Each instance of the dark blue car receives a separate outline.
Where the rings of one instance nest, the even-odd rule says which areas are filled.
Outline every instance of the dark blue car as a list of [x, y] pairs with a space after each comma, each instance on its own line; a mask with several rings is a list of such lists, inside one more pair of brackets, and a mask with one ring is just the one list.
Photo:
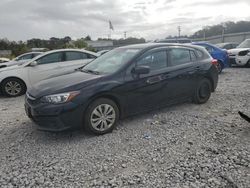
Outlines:
[[218, 70], [220, 74], [224, 68], [229, 67], [229, 59], [227, 51], [219, 48], [211, 44], [204, 42], [196, 42], [191, 44], [202, 46], [205, 47], [212, 57], [218, 61]]

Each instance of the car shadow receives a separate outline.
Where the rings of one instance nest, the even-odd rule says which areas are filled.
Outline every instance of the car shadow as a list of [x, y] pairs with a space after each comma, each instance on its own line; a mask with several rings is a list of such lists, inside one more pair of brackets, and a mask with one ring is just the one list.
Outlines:
[[4, 139], [9, 140], [9, 142], [19, 142], [21, 139], [20, 145], [29, 144], [33, 142], [48, 146], [56, 144], [56, 143], [61, 144], [66, 144], [70, 142], [79, 143], [77, 142], [82, 142], [85, 140], [92, 141], [90, 140], [99, 138], [102, 139], [102, 137], [112, 137], [118, 134], [123, 134], [121, 129], [130, 129], [129, 126], [132, 126], [132, 129], [136, 127], [140, 128], [142, 121], [149, 124], [154, 121], [154, 116], [170, 112], [171, 110], [175, 110], [188, 103], [177, 104], [154, 110], [132, 116], [127, 117], [119, 121], [117, 126], [113, 132], [100, 136], [92, 134], [88, 132], [82, 128], [78, 128], [64, 131], [56, 132], [45, 131], [39, 130], [36, 124], [27, 118], [27, 120], [17, 122], [17, 124], [10, 128], [6, 129], [8, 132], [1, 136]]

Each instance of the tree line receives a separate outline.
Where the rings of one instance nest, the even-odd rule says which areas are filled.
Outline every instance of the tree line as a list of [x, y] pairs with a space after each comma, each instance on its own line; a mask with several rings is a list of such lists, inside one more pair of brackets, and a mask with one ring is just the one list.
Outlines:
[[211, 26], [207, 26], [200, 30], [199, 30], [192, 35], [191, 34], [191, 38], [203, 38], [204, 36], [209, 37], [218, 35], [222, 35], [222, 33], [227, 34], [233, 33], [248, 32], [250, 31], [250, 21], [242, 21], [236, 22], [228, 21], [230, 22], [226, 22], [219, 24]]
[[[88, 36], [76, 40], [72, 40], [71, 37], [67, 36], [62, 38], [59, 38], [53, 37], [48, 40], [41, 39], [37, 38], [30, 39], [25, 42], [21, 41], [15, 42], [17, 41], [10, 41], [6, 39], [0, 39], [0, 50], [11, 50], [12, 52], [12, 56], [15, 57], [21, 54], [31, 51], [32, 48], [44, 48], [50, 50], [56, 49], [71, 48], [76, 48], [83, 49], [83, 48], [91, 51], [95, 51], [95, 49], [88, 45], [86, 41], [91, 41], [91, 38], [88, 34]], [[122, 39], [116, 39], [112, 40], [115, 47], [116, 46], [128, 45], [131, 44], [144, 43], [147, 41], [143, 38], [137, 39], [138, 38], [134, 38], [130, 37], [132, 38]], [[110, 40], [112, 39], [102, 38], [97, 39], [100, 40]]]

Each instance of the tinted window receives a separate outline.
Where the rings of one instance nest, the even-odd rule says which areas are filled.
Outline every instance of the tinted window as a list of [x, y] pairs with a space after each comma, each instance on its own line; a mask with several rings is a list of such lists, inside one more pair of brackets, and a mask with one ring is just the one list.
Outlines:
[[41, 54], [42, 53], [33, 53], [32, 58], [33, 58]]
[[32, 54], [26, 54], [28, 55], [24, 55], [18, 58], [17, 60], [21, 60], [32, 59]]
[[62, 52], [55, 52], [57, 53], [53, 53], [45, 56], [38, 59], [37, 62], [39, 64], [45, 64], [58, 62], [62, 61]]
[[88, 59], [93, 59], [98, 58], [96, 56], [89, 54], [88, 55]]
[[203, 58], [203, 54], [200, 50], [196, 50], [196, 53], [199, 59]]
[[190, 54], [191, 58], [192, 61], [196, 61], [197, 59], [196, 55], [195, 55], [194, 51], [190, 50]]
[[232, 44], [232, 48], [236, 48], [237, 46], [237, 44]]
[[154, 52], [147, 55], [140, 59], [137, 63], [137, 65], [142, 65], [149, 66], [151, 70], [156, 70], [161, 69], [167, 67], [167, 52], [165, 51], [157, 51], [159, 52]]
[[171, 49], [169, 55], [170, 55], [171, 65], [174, 66], [175, 66], [191, 62], [190, 52], [191, 51], [187, 49], [175, 48], [173, 49]]
[[87, 59], [87, 54], [80, 52], [75, 52], [71, 51], [73, 52], [68, 52], [64, 53], [66, 54], [66, 61], [70, 61], [83, 59]]
[[228, 44], [224, 46], [224, 49], [231, 49], [232, 47], [232, 45], [230, 44]]
[[212, 47], [206, 46], [204, 46], [209, 53], [212, 53], [214, 51]]

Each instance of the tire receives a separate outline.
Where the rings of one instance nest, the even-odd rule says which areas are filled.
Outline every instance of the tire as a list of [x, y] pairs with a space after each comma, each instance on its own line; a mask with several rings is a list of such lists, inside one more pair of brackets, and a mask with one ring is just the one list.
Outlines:
[[211, 83], [208, 79], [204, 78], [202, 80], [198, 82], [197, 87], [195, 90], [193, 98], [193, 102], [197, 104], [202, 104], [206, 103], [209, 99], [211, 95], [212, 88]]
[[219, 75], [221, 73], [223, 69], [223, 65], [221, 61], [218, 61], [217, 67]]
[[109, 99], [105, 98], [101, 98], [97, 99], [89, 105], [84, 116], [84, 126], [86, 130], [94, 134], [98, 135], [102, 135], [111, 132], [115, 127], [119, 119], [119, 110], [115, 102]]
[[25, 94], [26, 90], [26, 86], [24, 82], [22, 80], [15, 78], [11, 78], [4, 80], [1, 85], [1, 87], [3, 95], [7, 96], [8, 97], [15, 97], [20, 96], [24, 94]]
[[247, 68], [250, 68], [250, 60], [249, 60], [246, 65]]

